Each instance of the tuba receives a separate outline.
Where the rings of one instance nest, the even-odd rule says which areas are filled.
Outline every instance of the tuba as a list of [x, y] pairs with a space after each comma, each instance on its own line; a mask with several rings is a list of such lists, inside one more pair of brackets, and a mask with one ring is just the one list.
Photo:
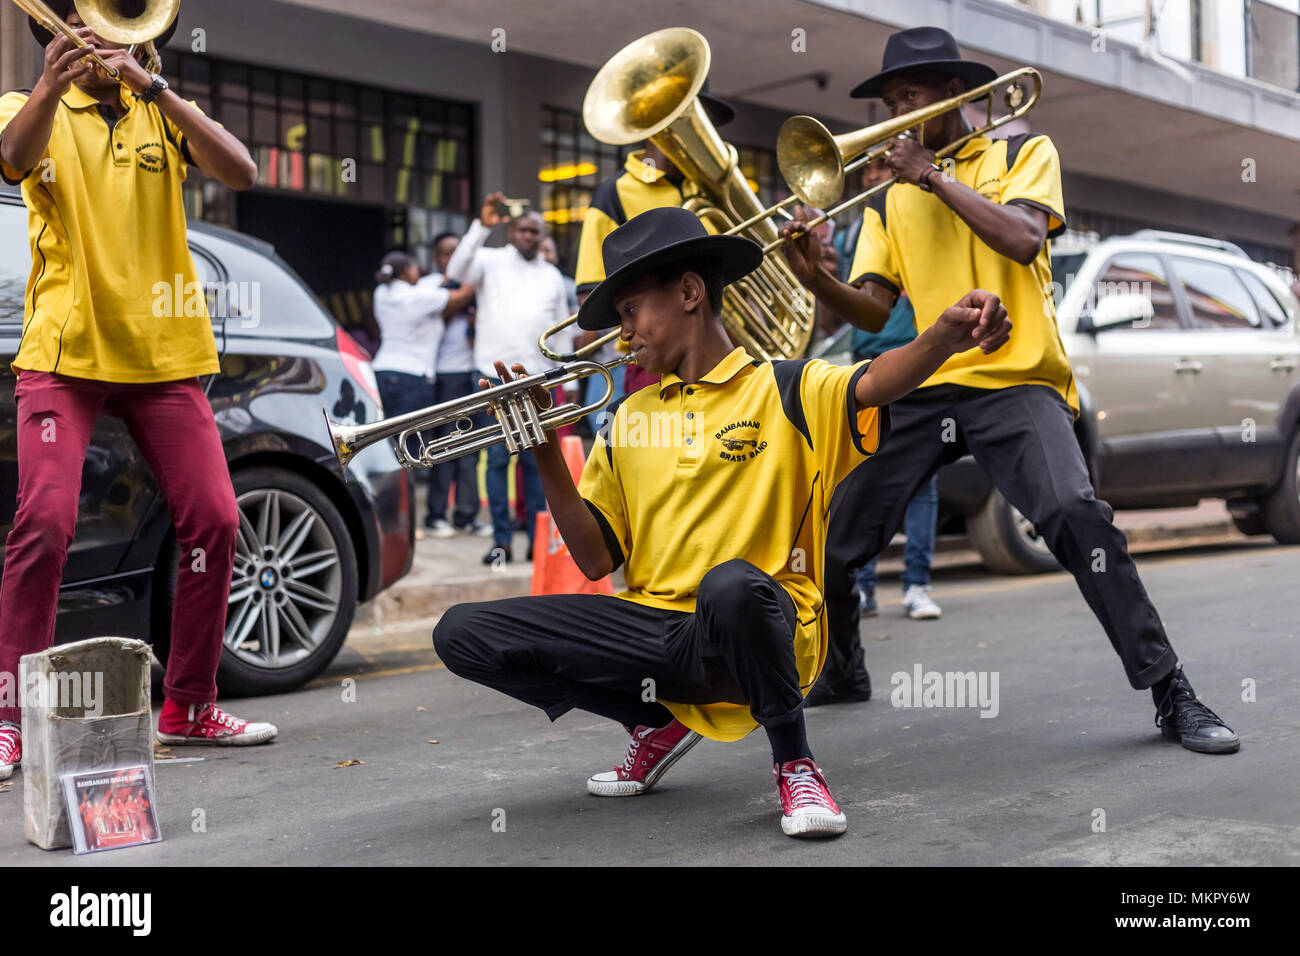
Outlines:
[[[680, 171], [695, 191], [682, 205], [697, 215], [710, 233], [743, 235], [765, 248], [779, 242], [777, 229], [740, 169], [736, 148], [722, 140], [697, 97], [709, 73], [711, 54], [707, 39], [691, 28], [668, 28], [645, 35], [618, 52], [603, 66], [588, 88], [583, 108], [585, 126], [594, 138], [610, 145], [626, 145], [650, 139]], [[806, 350], [813, 328], [815, 299], [798, 281], [782, 255], [767, 254], [756, 272], [725, 287], [722, 320], [735, 342], [763, 360], [798, 357]]]

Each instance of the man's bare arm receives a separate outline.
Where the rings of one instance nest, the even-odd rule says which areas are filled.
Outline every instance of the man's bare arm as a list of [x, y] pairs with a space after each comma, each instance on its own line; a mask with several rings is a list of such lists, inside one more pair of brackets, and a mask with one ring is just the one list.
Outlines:
[[1001, 347], [1009, 338], [1011, 327], [1005, 308], [996, 295], [982, 290], [972, 290], [956, 304], [945, 311], [931, 327], [907, 345], [886, 352], [871, 362], [855, 386], [855, 398], [859, 408], [886, 405], [906, 395], [924, 383], [952, 355], [978, 347], [987, 355]]
[[[614, 565], [601, 528], [579, 493], [562, 453], [559, 440], [552, 431], [547, 442], [533, 450], [546, 500], [552, 519], [576, 565], [589, 580], [598, 580], [611, 573]], [[516, 377], [525, 377], [529, 374], [520, 363], [513, 366], [514, 377], [505, 367], [503, 362], [495, 362], [496, 374], [505, 383]], [[543, 409], [550, 399], [543, 390], [535, 389], [531, 392]], [[480, 386], [487, 385], [486, 380], [480, 380]]]

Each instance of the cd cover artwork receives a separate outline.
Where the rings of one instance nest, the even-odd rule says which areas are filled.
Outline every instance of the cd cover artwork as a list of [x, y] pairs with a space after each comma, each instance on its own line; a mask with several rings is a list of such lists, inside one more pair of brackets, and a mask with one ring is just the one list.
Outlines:
[[117, 769], [65, 774], [62, 778], [67, 809], [76, 855], [161, 841], [148, 767], [133, 766]]

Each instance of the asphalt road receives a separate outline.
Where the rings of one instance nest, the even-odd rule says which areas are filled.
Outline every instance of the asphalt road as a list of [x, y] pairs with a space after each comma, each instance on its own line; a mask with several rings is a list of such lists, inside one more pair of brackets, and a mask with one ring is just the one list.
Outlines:
[[[23, 841], [20, 773], [0, 796], [0, 865], [302, 864], [353, 866], [388, 864], [869, 864], [873, 865], [1132, 864], [1296, 865], [1300, 859], [1300, 674], [1294, 583], [1300, 579], [1300, 551], [1251, 543], [1144, 556], [1140, 568], [1199, 695], [1243, 736], [1236, 756], [1198, 756], [1158, 737], [1149, 692], [1132, 692], [1106, 639], [1066, 575], [998, 579], [973, 569], [944, 570], [934, 590], [946, 613], [938, 623], [903, 620], [895, 581], [884, 581], [882, 616], [863, 623], [863, 635], [877, 696], [866, 704], [810, 710], [809, 739], [850, 822], [846, 836], [830, 842], [800, 842], [782, 836], [766, 741], [758, 734], [734, 745], [704, 741], [642, 799], [598, 799], [585, 793], [584, 777], [620, 760], [626, 737], [608, 721], [576, 712], [551, 725], [539, 712], [454, 677], [434, 661], [425, 624], [351, 643], [325, 677], [298, 693], [231, 704], [237, 714], [278, 723], [280, 742], [253, 749], [175, 748], [172, 755], [204, 758], [196, 762], [157, 761], [155, 774], [163, 844], [77, 858], [70, 851], [44, 852]], [[989, 720], [970, 708], [895, 708], [890, 701], [891, 674], [923, 670], [998, 672], [999, 713]], [[344, 702], [343, 679], [355, 678], [355, 702]], [[1246, 680], [1254, 680], [1255, 702], [1242, 701]]]

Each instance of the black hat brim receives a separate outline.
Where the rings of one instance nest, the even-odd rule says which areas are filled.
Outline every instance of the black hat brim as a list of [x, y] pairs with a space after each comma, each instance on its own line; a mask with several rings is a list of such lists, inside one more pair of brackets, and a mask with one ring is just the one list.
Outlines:
[[[33, 18], [29, 16], [29, 29], [35, 39], [42, 47], [46, 47], [54, 38], [54, 34], [48, 31]], [[161, 50], [174, 34], [178, 26], [179, 16], [154, 42], [156, 47]], [[67, 16], [71, 13], [75, 5], [71, 2], [63, 4], [57, 2], [46, 4], [62, 19], [66, 21]]]
[[910, 73], [925, 72], [935, 72], [958, 77], [964, 81], [968, 90], [985, 84], [997, 78], [999, 74], [989, 66], [974, 61], [946, 59], [914, 62], [878, 73], [859, 84], [850, 93], [851, 98], [862, 99], [881, 97], [883, 84], [888, 79]]
[[735, 110], [726, 102], [716, 97], [706, 93], [700, 93], [698, 96], [707, 114], [715, 127], [721, 127], [731, 122], [735, 117]]
[[616, 296], [628, 284], [671, 264], [708, 261], [718, 270], [725, 285], [744, 277], [758, 268], [763, 258], [762, 248], [751, 240], [739, 236], [707, 235], [695, 237], [665, 246], [652, 253], [630, 262], [607, 277], [593, 289], [579, 309], [577, 323], [582, 330], [599, 331], [619, 325], [620, 321], [614, 307]]

